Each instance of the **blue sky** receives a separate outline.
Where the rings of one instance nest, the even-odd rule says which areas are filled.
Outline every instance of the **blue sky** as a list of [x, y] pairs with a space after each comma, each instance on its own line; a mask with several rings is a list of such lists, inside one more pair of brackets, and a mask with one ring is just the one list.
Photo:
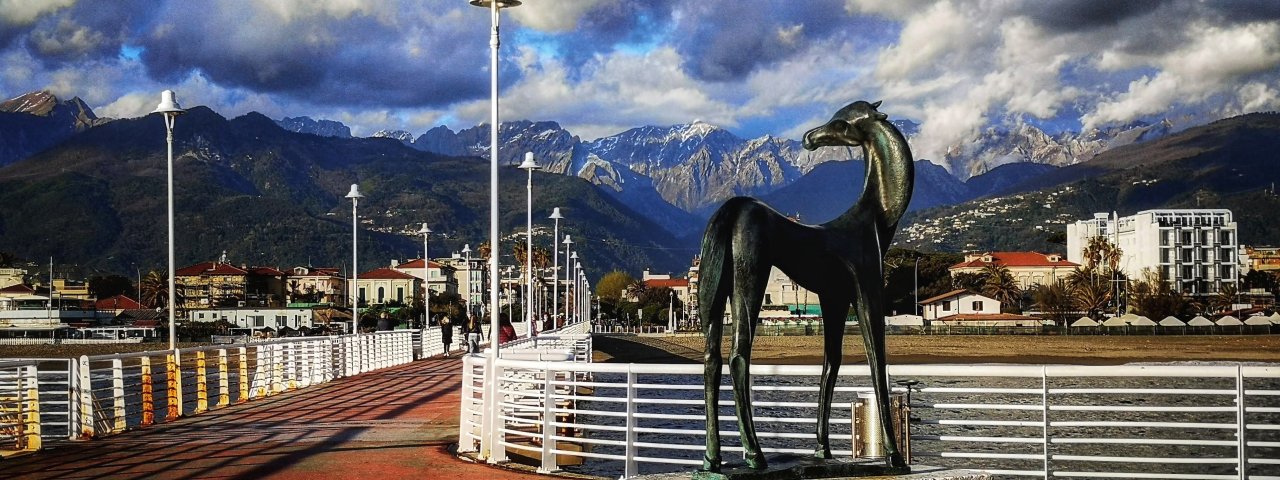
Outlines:
[[[749, 138], [765, 134], [793, 138], [854, 99], [884, 100], [883, 112], [922, 123], [913, 147], [926, 159], [988, 127], [1028, 122], [1054, 130], [1102, 127], [1176, 114], [1212, 119], [1252, 111], [1280, 110], [1280, 2], [1269, 0], [1212, 1], [1154, 0], [1116, 2], [1085, 0], [1009, 1], [881, 0], [525, 0], [524, 5], [503, 12], [502, 118], [556, 121], [587, 140], [635, 127], [707, 121]], [[488, 14], [464, 1], [258, 0], [0, 0], [0, 97], [47, 89], [62, 97], [80, 96], [102, 116], [132, 117], [153, 109], [161, 89], [173, 88], [184, 105], [207, 105], [229, 117], [257, 110], [271, 117], [304, 116], [343, 121], [359, 136], [383, 129], [402, 129], [418, 134], [439, 123], [459, 130], [488, 120]]]

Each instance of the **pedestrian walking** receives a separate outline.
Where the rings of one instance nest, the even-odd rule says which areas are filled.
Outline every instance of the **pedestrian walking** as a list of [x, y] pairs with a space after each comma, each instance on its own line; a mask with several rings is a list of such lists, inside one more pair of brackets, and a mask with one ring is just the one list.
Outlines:
[[440, 320], [441, 328], [441, 341], [443, 345], [445, 358], [446, 357], [450, 356], [452, 340], [453, 340], [453, 326], [450, 317], [446, 316]]

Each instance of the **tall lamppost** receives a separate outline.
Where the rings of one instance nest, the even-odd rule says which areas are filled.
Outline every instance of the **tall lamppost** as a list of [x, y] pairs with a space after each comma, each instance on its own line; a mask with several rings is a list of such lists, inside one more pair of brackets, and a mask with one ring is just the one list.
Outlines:
[[571, 263], [570, 252], [573, 242], [570, 235], [566, 234], [562, 243], [565, 245], [565, 249], [566, 261], [564, 267], [565, 273], [564, 277], [565, 291], [564, 303], [565, 307], [565, 320], [567, 324], [569, 322], [570, 308], [570, 285]]
[[526, 290], [527, 294], [525, 298], [526, 313], [525, 313], [529, 336], [533, 336], [536, 330], [534, 326], [532, 298], [534, 293], [534, 287], [532, 267], [532, 172], [542, 168], [536, 163], [533, 152], [526, 152], [524, 159], [519, 168], [527, 171], [527, 222], [526, 271]]
[[921, 257], [917, 257], [915, 260], [914, 277], [914, 298], [915, 304], [913, 307], [913, 313], [918, 313], [919, 306], [918, 283], [918, 276], [919, 264]]
[[169, 333], [169, 349], [176, 350], [176, 328], [175, 255], [174, 242], [175, 234], [173, 155], [173, 130], [176, 117], [186, 112], [176, 101], [175, 94], [172, 90], [163, 90], [161, 101], [152, 113], [160, 113], [163, 117], [166, 130], [167, 154], [167, 178], [168, 264], [168, 311]]
[[[490, 243], [493, 252], [490, 256], [489, 267], [489, 301], [491, 317], [491, 328], [493, 332], [499, 331], [498, 308], [498, 260], [497, 250], [499, 243], [498, 201], [499, 189], [498, 163], [499, 159], [499, 144], [498, 133], [499, 129], [498, 72], [498, 51], [500, 46], [499, 23], [499, 9], [520, 6], [521, 0], [468, 0], [471, 5], [490, 9], [491, 27], [490, 44], [491, 56], [490, 62], [491, 84], [490, 174], [491, 189], [490, 208]], [[494, 341], [490, 345], [495, 359], [499, 350], [498, 342]]]
[[558, 255], [559, 251], [558, 246], [559, 241], [558, 226], [560, 220], [564, 218], [561, 214], [559, 207], [555, 207], [548, 219], [553, 219], [554, 223], [553, 239], [551, 243], [553, 247], [552, 291], [551, 301], [552, 311], [552, 323], [555, 324], [558, 316], [558, 302], [559, 296], [558, 287], [559, 283], [558, 278], [559, 268]]
[[471, 266], [470, 254], [472, 250], [469, 248], [469, 244], [464, 244], [462, 251], [464, 255], [464, 261], [467, 273], [467, 293], [465, 299], [465, 310], [466, 318], [465, 322], [469, 321], [471, 314], [471, 303], [473, 300], [472, 294], [474, 289], [473, 284], [474, 277]]
[[669, 292], [669, 314], [668, 333], [670, 334], [675, 332], [675, 325], [674, 302], [674, 289]]
[[358, 219], [357, 212], [358, 200], [363, 197], [358, 188], [358, 184], [352, 184], [349, 193], [344, 197], [352, 200], [352, 252], [353, 256], [352, 267], [352, 289], [351, 294], [353, 314], [352, 324], [354, 333], [359, 335], [358, 282], [358, 251], [357, 247]]
[[428, 245], [428, 235], [433, 232], [428, 228], [428, 224], [424, 222], [421, 229], [417, 232], [423, 235], [423, 243], [424, 253], [423, 258], [424, 264], [423, 268], [424, 296], [424, 321], [423, 328], [429, 327], [430, 323], [429, 298], [430, 294], [429, 283], [430, 279]]
[[[577, 281], [578, 268], [577, 261], [578, 256], [576, 251], [570, 253], [570, 259], [573, 264], [571, 268], [567, 262], [566, 266], [569, 270], [566, 274], [566, 283], [573, 285], [574, 305], [572, 314], [575, 319], [580, 313], [580, 290]], [[570, 319], [566, 318], [566, 323], [570, 323]]]

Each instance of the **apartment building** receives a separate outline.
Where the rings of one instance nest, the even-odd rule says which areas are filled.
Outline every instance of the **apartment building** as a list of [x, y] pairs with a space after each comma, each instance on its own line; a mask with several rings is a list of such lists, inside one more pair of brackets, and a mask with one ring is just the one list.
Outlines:
[[1131, 216], [1121, 217], [1115, 214], [1098, 213], [1091, 219], [1078, 221], [1067, 225], [1067, 257], [1069, 261], [1084, 264], [1083, 251], [1092, 237], [1105, 237], [1122, 251], [1118, 269], [1133, 280], [1142, 279], [1143, 271], [1148, 269], [1170, 283], [1171, 287], [1188, 294], [1214, 294], [1227, 284], [1238, 285], [1241, 277], [1241, 255], [1236, 223], [1229, 209], [1165, 209], [1141, 211]]

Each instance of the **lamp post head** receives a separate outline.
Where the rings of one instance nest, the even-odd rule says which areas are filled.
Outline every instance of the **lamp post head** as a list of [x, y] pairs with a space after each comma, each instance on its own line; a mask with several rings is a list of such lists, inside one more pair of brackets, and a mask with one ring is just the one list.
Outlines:
[[571, 239], [571, 235], [566, 234], [562, 243], [568, 246], [574, 243]]
[[531, 172], [535, 170], [541, 170], [541, 166], [537, 164], [534, 158], [534, 154], [531, 152], [526, 152], [523, 162], [517, 167]]
[[573, 253], [572, 251], [570, 258], [573, 259], [577, 259], [578, 257], [578, 255], [576, 251], [574, 251]]
[[464, 248], [462, 249], [462, 253], [468, 255], [469, 255], [472, 250], [470, 249], [469, 244], [464, 244]]
[[164, 90], [162, 93], [162, 98], [160, 103], [152, 113], [157, 113], [177, 115], [185, 113], [187, 111], [179, 106], [175, 97], [175, 93], [171, 90]]
[[[522, 4], [522, 0], [496, 0], [497, 5], [498, 8], [508, 8], [518, 6]], [[495, 1], [495, 0], [469, 0], [469, 3], [474, 6], [485, 8], [490, 8]]]
[[424, 222], [422, 225], [422, 227], [417, 233], [421, 234], [426, 235], [433, 232], [428, 228], [428, 224]]
[[356, 199], [363, 198], [363, 195], [359, 191], [358, 184], [352, 184], [349, 193], [344, 198]]
[[565, 218], [561, 215], [559, 207], [554, 207], [553, 210], [552, 214], [547, 218], [555, 220], [557, 220]]

